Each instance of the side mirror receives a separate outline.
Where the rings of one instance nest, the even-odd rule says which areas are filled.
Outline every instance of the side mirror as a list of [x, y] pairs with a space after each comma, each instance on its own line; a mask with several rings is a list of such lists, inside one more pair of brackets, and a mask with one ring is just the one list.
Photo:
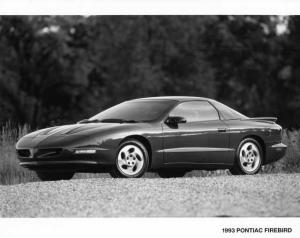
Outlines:
[[171, 116], [173, 117], [168, 117], [165, 122], [166, 124], [173, 125], [177, 125], [181, 123], [185, 123], [187, 122], [185, 118], [183, 117], [175, 116]]

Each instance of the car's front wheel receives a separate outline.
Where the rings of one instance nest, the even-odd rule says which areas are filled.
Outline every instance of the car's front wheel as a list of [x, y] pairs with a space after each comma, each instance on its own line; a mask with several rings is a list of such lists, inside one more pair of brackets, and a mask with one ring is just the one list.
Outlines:
[[128, 140], [120, 145], [116, 158], [115, 165], [110, 173], [112, 177], [119, 178], [134, 178], [141, 177], [147, 171], [149, 164], [149, 155], [147, 150], [143, 144], [136, 140]]
[[245, 138], [240, 144], [237, 151], [236, 160], [234, 167], [230, 169], [230, 172], [234, 175], [250, 175], [258, 173], [261, 167], [262, 163], [263, 156], [261, 147], [259, 143], [254, 139], [250, 138]]
[[69, 180], [74, 176], [74, 172], [60, 172], [42, 171], [36, 171], [36, 173], [39, 179], [43, 181], [50, 181], [65, 180]]

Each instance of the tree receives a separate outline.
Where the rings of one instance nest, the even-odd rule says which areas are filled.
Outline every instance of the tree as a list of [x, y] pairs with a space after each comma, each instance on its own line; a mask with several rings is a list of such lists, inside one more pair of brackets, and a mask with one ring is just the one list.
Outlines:
[[282, 18], [274, 16], [89, 16], [1, 16], [0, 24], [0, 122], [9, 120], [19, 123], [28, 123], [33, 127], [42, 127], [60, 123], [71, 123], [90, 116], [112, 105], [132, 98], [169, 95], [183, 95], [204, 96], [218, 99], [250, 116], [278, 116], [284, 125], [297, 124], [300, 101], [299, 92], [300, 88], [299, 81], [299, 17], [295, 16], [289, 18], [288, 31], [279, 35], [276, 29]]

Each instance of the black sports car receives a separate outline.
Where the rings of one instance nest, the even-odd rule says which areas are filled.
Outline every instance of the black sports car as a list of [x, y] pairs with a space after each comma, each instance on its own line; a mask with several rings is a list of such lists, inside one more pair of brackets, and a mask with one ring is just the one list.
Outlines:
[[156, 171], [161, 177], [169, 177], [182, 176], [188, 171], [198, 169], [214, 170], [219, 169], [230, 169], [232, 174], [254, 174], [258, 172], [262, 165], [275, 161], [284, 156], [287, 147], [282, 142], [282, 128], [275, 123], [276, 119], [271, 117], [261, 118], [249, 118], [226, 106], [212, 99], [196, 97], [154, 97], [152, 98], [144, 98], [127, 101], [106, 110], [88, 119], [84, 119], [76, 124], [52, 127], [36, 131], [21, 138], [16, 145], [17, 153], [22, 166], [36, 171], [40, 179], [47, 180], [70, 179], [77, 172], [103, 172], [108, 171], [114, 177], [141, 177], [147, 170]]

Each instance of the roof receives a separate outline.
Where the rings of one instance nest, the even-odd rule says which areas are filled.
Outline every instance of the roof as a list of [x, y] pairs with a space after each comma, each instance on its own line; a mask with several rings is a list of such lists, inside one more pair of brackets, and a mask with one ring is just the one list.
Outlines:
[[200, 100], [213, 100], [208, 98], [203, 97], [199, 97], [185, 96], [161, 96], [159, 97], [150, 97], [134, 99], [135, 100], [168, 100], [183, 101]]

